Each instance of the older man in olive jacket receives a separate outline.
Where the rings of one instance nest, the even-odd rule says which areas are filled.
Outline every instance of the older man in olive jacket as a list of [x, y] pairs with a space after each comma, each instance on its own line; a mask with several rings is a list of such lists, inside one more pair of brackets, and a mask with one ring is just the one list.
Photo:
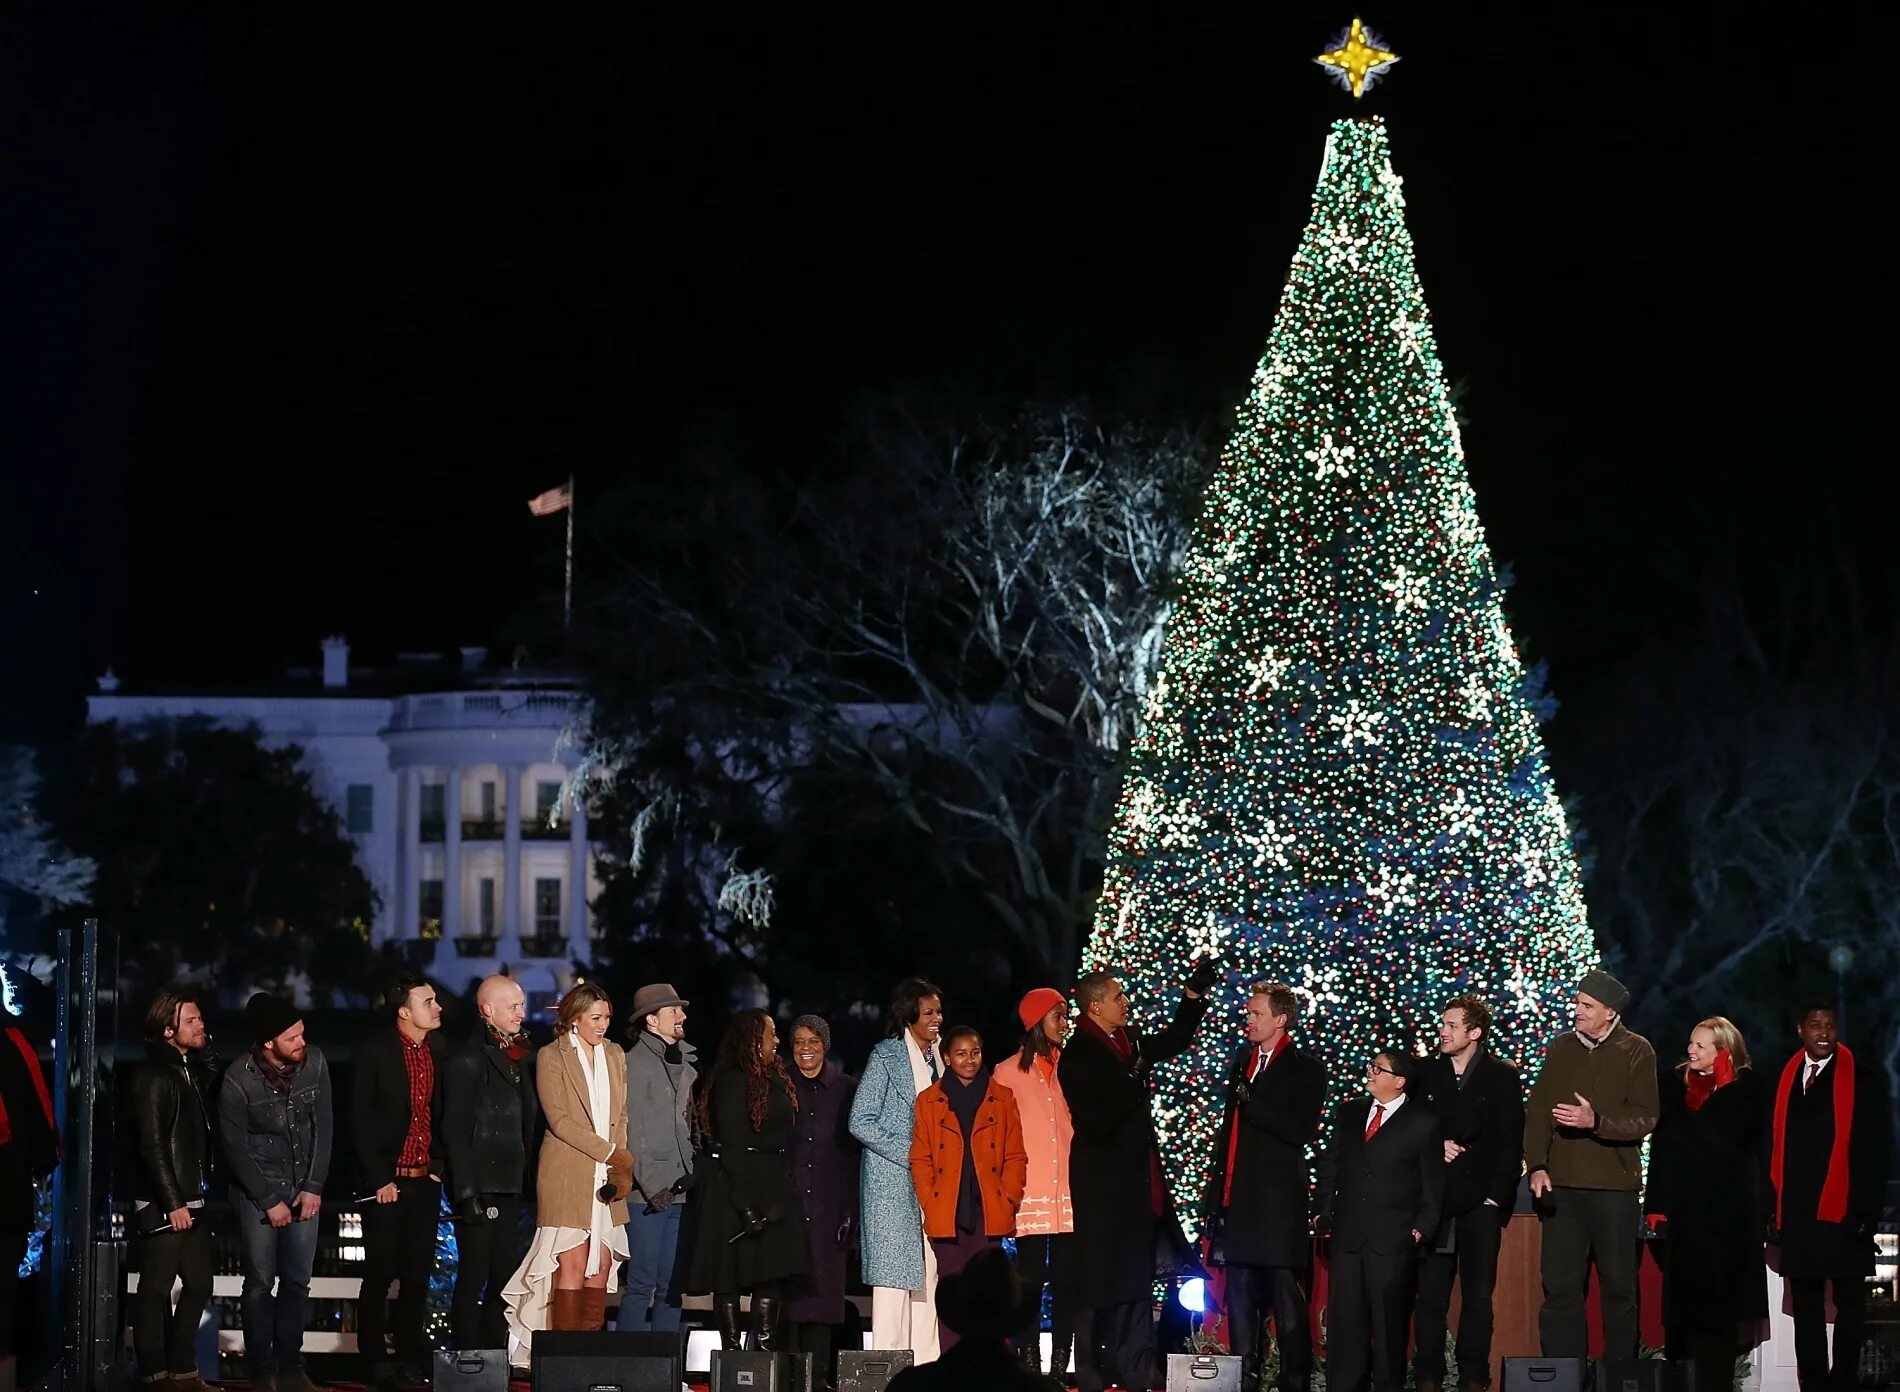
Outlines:
[[1598, 1272], [1605, 1358], [1635, 1358], [1638, 1338], [1638, 1232], [1640, 1220], [1641, 1146], [1660, 1113], [1658, 1069], [1652, 1045], [1621, 1023], [1631, 993], [1606, 971], [1593, 970], [1582, 977], [1575, 998], [1575, 1029], [1551, 1042], [1526, 1109], [1525, 1156], [1531, 1191], [1544, 1212], [1542, 1257], [1543, 1305], [1539, 1316], [1541, 1348], [1546, 1357], [1587, 1357], [1585, 1302], [1590, 1266]]

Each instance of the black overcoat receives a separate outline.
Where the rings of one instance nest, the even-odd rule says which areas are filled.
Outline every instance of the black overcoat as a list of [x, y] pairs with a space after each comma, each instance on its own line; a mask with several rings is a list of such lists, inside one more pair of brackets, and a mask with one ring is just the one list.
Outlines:
[[800, 1323], [838, 1324], [844, 1320], [848, 1252], [855, 1238], [861, 1146], [847, 1127], [857, 1081], [828, 1060], [815, 1080], [794, 1072], [792, 1076], [801, 1103], [789, 1150], [792, 1179], [801, 1201], [810, 1258], [810, 1271], [793, 1282], [788, 1292], [787, 1318]]
[[1090, 1028], [1077, 1029], [1064, 1051], [1059, 1070], [1074, 1129], [1070, 1173], [1075, 1228], [1070, 1249], [1076, 1275], [1074, 1298], [1079, 1309], [1093, 1309], [1150, 1299], [1158, 1255], [1186, 1250], [1171, 1203], [1164, 1194], [1161, 1220], [1154, 1222], [1150, 1202], [1150, 1165], [1156, 1146], [1149, 1104], [1148, 1066], [1184, 1052], [1207, 1009], [1206, 998], [1184, 998], [1171, 1023], [1150, 1040], [1129, 1028], [1135, 1056], [1126, 1062]]
[[1761, 1158], [1763, 1087], [1753, 1068], [1744, 1068], [1693, 1112], [1686, 1104], [1686, 1073], [1680, 1068], [1661, 1080], [1659, 1121], [1652, 1137], [1644, 1203], [1645, 1215], [1664, 1215], [1667, 1220], [1660, 1252], [1664, 1271], [1663, 1308], [1665, 1324], [1671, 1331], [1732, 1331], [1737, 1324], [1767, 1319], [1768, 1309], [1761, 1239], [1767, 1215]]
[[[1780, 1210], [1780, 1272], [1784, 1277], [1862, 1279], [1872, 1274], [1874, 1252], [1871, 1234], [1882, 1210], [1889, 1158], [1890, 1126], [1885, 1075], [1876, 1056], [1856, 1057], [1852, 1127], [1848, 1147], [1848, 1191], [1845, 1221], [1821, 1221], [1818, 1209], [1833, 1143], [1841, 1072], [1838, 1058], [1823, 1071], [1812, 1090], [1804, 1092], [1797, 1077], [1789, 1092]], [[1772, 1129], [1773, 1097], [1764, 1108]]]
[[[792, 1101], [775, 1081], [769, 1082], [764, 1124], [756, 1131], [751, 1128], [744, 1075], [728, 1070], [712, 1083], [708, 1106], [711, 1141], [717, 1148], [717, 1163], [698, 1165], [691, 1290], [733, 1293], [805, 1273], [809, 1267], [803, 1209], [792, 1183], [788, 1150], [797, 1115]], [[747, 1209], [762, 1215], [768, 1220], [760, 1234], [741, 1236]]]
[[1461, 1087], [1450, 1057], [1440, 1054], [1426, 1061], [1408, 1094], [1426, 1104], [1437, 1114], [1444, 1139], [1457, 1142], [1465, 1150], [1447, 1166], [1444, 1212], [1448, 1219], [1473, 1211], [1489, 1199], [1500, 1209], [1501, 1224], [1508, 1224], [1523, 1171], [1523, 1143], [1525, 1124], [1524, 1088], [1518, 1069], [1480, 1048], [1469, 1065]]
[[[1311, 1260], [1311, 1180], [1307, 1149], [1316, 1140], [1328, 1080], [1323, 1062], [1290, 1043], [1249, 1083], [1244, 1080], [1256, 1046], [1241, 1044], [1229, 1062], [1228, 1110], [1217, 1135], [1204, 1212], [1219, 1216], [1220, 1250], [1227, 1264], [1306, 1268]], [[1234, 1154], [1234, 1183], [1223, 1212], [1229, 1142], [1237, 1118], [1240, 1127]]]

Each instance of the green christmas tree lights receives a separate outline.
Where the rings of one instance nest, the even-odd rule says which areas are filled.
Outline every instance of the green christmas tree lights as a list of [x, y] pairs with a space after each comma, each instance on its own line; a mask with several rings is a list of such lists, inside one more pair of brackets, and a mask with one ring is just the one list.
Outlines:
[[1370, 1053], [1389, 1044], [1432, 1048], [1441, 1001], [1462, 989], [1481, 992], [1497, 1009], [1496, 1044], [1528, 1060], [1566, 1023], [1574, 980], [1596, 960], [1574, 852], [1537, 729], [1538, 683], [1519, 658], [1502, 610], [1502, 585], [1484, 539], [1381, 120], [1352, 117], [1331, 128], [1315, 200], [1263, 358], [1211, 486], [1180, 577], [1178, 602], [1111, 832], [1105, 884], [1083, 966], [1122, 972], [1132, 997], [1153, 1010], [1172, 1000], [1188, 953], [1221, 952], [1231, 970], [1192, 1054], [1157, 1071], [1156, 1119], [1168, 1173], [1185, 1214], [1199, 1209], [1244, 982], [1281, 978], [1304, 996], [1297, 1038], [1328, 1061], [1335, 1101], [1355, 1087]]

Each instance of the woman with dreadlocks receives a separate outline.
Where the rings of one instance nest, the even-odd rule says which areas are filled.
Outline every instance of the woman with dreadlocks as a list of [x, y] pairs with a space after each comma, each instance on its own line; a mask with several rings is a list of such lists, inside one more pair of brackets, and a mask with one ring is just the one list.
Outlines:
[[765, 1011], [753, 1008], [736, 1016], [725, 1033], [696, 1103], [696, 1124], [715, 1163], [700, 1168], [697, 1226], [693, 1247], [691, 1288], [712, 1291], [723, 1348], [740, 1348], [740, 1298], [751, 1295], [753, 1349], [778, 1352], [783, 1346], [779, 1336], [785, 1280], [809, 1269], [805, 1227], [786, 1152], [797, 1118], [794, 1087], [777, 1053], [776, 1025]]

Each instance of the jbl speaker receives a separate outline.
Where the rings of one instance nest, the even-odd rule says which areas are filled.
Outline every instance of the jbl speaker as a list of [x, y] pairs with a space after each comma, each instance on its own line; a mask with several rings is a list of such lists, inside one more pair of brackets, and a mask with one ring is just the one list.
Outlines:
[[677, 1332], [619, 1331], [537, 1331], [532, 1339], [531, 1373], [533, 1392], [677, 1392], [683, 1379], [683, 1335]]
[[1583, 1392], [1583, 1360], [1575, 1358], [1516, 1357], [1503, 1359], [1502, 1392]]
[[837, 1392], [883, 1392], [898, 1372], [914, 1365], [914, 1353], [910, 1350], [857, 1350], [845, 1349], [838, 1352]]
[[1167, 1358], [1167, 1392], [1241, 1392], [1242, 1360], [1239, 1356], [1177, 1353], [1170, 1353]]
[[[1601, 1359], [1595, 1365], [1593, 1381], [1594, 1392], [1695, 1392], [1693, 1364], [1686, 1362], [1671, 1362], [1658, 1359]], [[1728, 1392], [1725, 1387], [1716, 1392]]]
[[710, 1355], [709, 1385], [712, 1392], [802, 1392], [793, 1381], [790, 1358], [786, 1354], [766, 1351], [713, 1349]]
[[438, 1350], [435, 1356], [432, 1385], [436, 1392], [508, 1392], [509, 1366], [506, 1350], [485, 1350]]

